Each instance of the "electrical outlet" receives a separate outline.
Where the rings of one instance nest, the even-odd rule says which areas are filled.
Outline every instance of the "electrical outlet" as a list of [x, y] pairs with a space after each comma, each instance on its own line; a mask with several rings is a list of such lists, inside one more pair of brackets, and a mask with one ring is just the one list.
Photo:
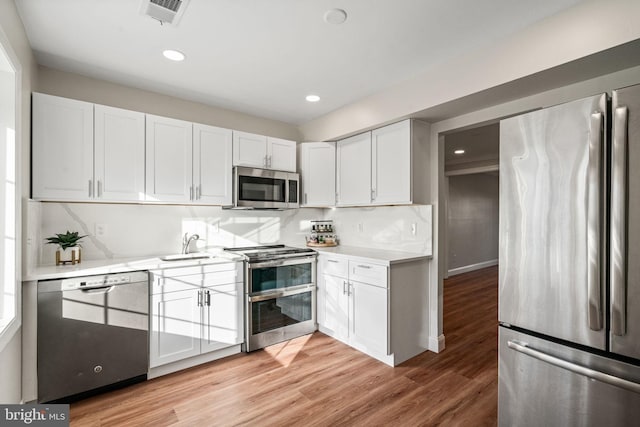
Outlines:
[[95, 226], [95, 231], [94, 233], [96, 237], [105, 237], [107, 234], [107, 224], [101, 223], [96, 223]]
[[411, 234], [414, 236], [416, 236], [417, 232], [417, 222], [416, 224], [415, 222], [411, 224]]

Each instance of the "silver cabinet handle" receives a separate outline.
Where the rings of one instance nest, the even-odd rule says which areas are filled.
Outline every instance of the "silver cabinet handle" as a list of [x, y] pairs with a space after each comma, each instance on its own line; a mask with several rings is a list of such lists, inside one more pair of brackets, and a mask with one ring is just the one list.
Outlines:
[[198, 200], [201, 198], [201, 185], [199, 185], [195, 187], [195, 190], [196, 194], [195, 199]]
[[346, 286], [347, 288], [347, 282], [345, 281], [343, 281], [343, 294], [347, 294]]
[[270, 156], [272, 155], [268, 156], [268, 167], [270, 168], [272, 164], [272, 156]]
[[308, 204], [308, 196], [306, 192], [304, 194], [304, 203], [305, 205]]
[[197, 302], [197, 306], [201, 307], [202, 305], [203, 307], [203, 298], [202, 291], [199, 290], [198, 293]]
[[371, 191], [371, 199], [373, 202], [376, 198], [376, 191], [377, 190], [373, 189]]
[[211, 306], [211, 295], [209, 290], [206, 290], [206, 296], [205, 303], [207, 306]]
[[600, 228], [602, 213], [601, 189], [603, 184], [601, 170], [603, 127], [603, 115], [601, 111], [591, 115], [589, 149], [587, 204], [587, 274], [588, 296], [588, 319], [590, 330], [601, 330], [603, 326], [601, 281], [601, 273], [600, 268], [601, 254], [600, 250], [602, 245]]
[[359, 265], [357, 267], [366, 269], [370, 269], [373, 267], [366, 265]]
[[328, 259], [327, 262], [334, 263], [339, 263], [339, 262], [338, 260]]
[[93, 180], [89, 180], [88, 183], [88, 197], [92, 197], [93, 188], [92, 181]]
[[268, 158], [266, 154], [264, 157], [263, 165], [264, 163], [265, 168], [268, 167]]
[[626, 106], [615, 108], [613, 115], [612, 160], [611, 191], [611, 220], [610, 224], [611, 244], [611, 318], [612, 334], [622, 337], [626, 332], [626, 297], [625, 293], [626, 283], [626, 205], [627, 169], [627, 132], [628, 110]]
[[594, 370], [548, 354], [532, 348], [526, 343], [518, 341], [513, 341], [509, 340], [507, 344], [509, 348], [534, 358], [558, 367], [594, 380], [637, 393], [640, 393], [640, 384], [602, 372]]
[[99, 180], [97, 180], [97, 196], [98, 198], [102, 197], [103, 190], [101, 181]]

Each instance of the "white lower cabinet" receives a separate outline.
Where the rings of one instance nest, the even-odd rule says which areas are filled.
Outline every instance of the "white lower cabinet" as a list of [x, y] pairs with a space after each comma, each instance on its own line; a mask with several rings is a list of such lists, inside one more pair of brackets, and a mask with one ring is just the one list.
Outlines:
[[428, 295], [427, 282], [428, 272], [426, 259], [398, 264], [385, 265], [363, 262], [359, 259], [320, 253], [318, 260], [318, 318], [319, 330], [391, 366], [395, 366], [426, 350], [428, 346]]
[[[388, 307], [387, 269], [383, 266], [377, 266], [341, 259], [328, 258], [325, 261], [321, 255], [319, 264], [321, 268], [328, 263], [329, 267], [324, 269], [320, 288], [323, 295], [321, 311], [323, 312], [319, 319], [320, 325], [332, 336], [368, 354], [375, 356], [387, 356], [388, 326]], [[374, 277], [366, 282], [353, 280], [357, 275], [356, 270], [363, 268], [376, 271]]]
[[151, 270], [150, 344], [150, 368], [153, 368], [243, 343], [243, 323], [242, 302], [243, 276], [242, 263], [225, 263], [191, 267]]

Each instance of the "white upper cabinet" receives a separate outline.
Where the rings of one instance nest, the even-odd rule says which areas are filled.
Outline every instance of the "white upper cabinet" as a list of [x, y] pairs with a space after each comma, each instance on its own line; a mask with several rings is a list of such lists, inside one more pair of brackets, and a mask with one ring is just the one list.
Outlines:
[[193, 152], [192, 141], [193, 136], [192, 129], [193, 123], [179, 120], [151, 115], [146, 115], [146, 201], [176, 202], [190, 202], [194, 197], [194, 189], [192, 183], [193, 172], [192, 165]]
[[131, 111], [43, 94], [33, 93], [33, 170], [33, 198], [47, 200], [106, 201], [144, 201], [145, 133], [144, 114]]
[[267, 145], [268, 167], [269, 169], [286, 171], [291, 172], [296, 172], [296, 142], [277, 138], [267, 137]]
[[261, 135], [237, 131], [233, 131], [233, 166], [240, 166], [296, 172], [296, 142], [277, 138], [268, 137]]
[[336, 146], [335, 142], [316, 142], [314, 143], [304, 143], [299, 145], [300, 159], [300, 171], [302, 191], [301, 194], [302, 206], [311, 207], [321, 207], [334, 206], [336, 202], [336, 188], [335, 184], [336, 170]]
[[394, 204], [411, 203], [412, 199], [411, 186], [412, 182], [411, 145], [411, 122], [408, 120], [371, 131], [372, 149], [371, 153], [372, 165], [372, 204]]
[[93, 138], [93, 104], [85, 102], [37, 93], [33, 93], [32, 129], [32, 195], [33, 199], [58, 200], [86, 200], [92, 197], [94, 193], [93, 170], [94, 155]]
[[367, 132], [337, 142], [337, 206], [345, 206], [366, 205], [371, 203], [371, 133]]
[[429, 204], [429, 170], [430, 166], [429, 145], [429, 125], [415, 120], [407, 120], [345, 139], [337, 142], [337, 172], [336, 191], [338, 195], [337, 206], [389, 205], [404, 204]]
[[232, 130], [197, 124], [193, 124], [193, 184], [195, 188], [194, 199], [196, 203], [223, 205], [232, 205]]
[[266, 136], [237, 131], [233, 131], [233, 166], [242, 166], [262, 168], [267, 168], [267, 140]]
[[94, 173], [95, 183], [94, 199], [107, 201], [144, 201], [145, 183], [145, 117], [143, 113], [131, 111], [100, 105], [94, 105], [94, 127], [95, 169]]

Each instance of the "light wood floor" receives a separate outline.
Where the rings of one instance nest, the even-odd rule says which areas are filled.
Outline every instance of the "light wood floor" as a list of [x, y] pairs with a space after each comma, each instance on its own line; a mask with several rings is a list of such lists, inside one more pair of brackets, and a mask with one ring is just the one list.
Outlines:
[[243, 425], [262, 426], [334, 426], [338, 425], [387, 426], [449, 425], [472, 426], [495, 425], [497, 414], [497, 267], [490, 268], [452, 277], [444, 283], [444, 328], [447, 349], [438, 354], [426, 352], [393, 369], [320, 333], [300, 338], [248, 354], [241, 354], [71, 404], [71, 426], [213, 426]]

